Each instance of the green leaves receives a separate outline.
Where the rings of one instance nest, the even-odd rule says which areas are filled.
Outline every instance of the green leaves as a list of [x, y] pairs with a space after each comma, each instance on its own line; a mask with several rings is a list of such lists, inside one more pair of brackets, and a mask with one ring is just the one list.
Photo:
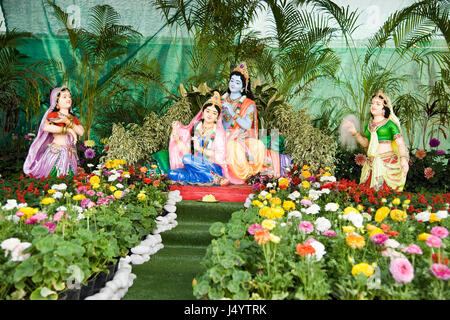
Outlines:
[[221, 222], [216, 222], [212, 224], [209, 229], [210, 234], [215, 237], [218, 237], [224, 234], [225, 232], [225, 225]]

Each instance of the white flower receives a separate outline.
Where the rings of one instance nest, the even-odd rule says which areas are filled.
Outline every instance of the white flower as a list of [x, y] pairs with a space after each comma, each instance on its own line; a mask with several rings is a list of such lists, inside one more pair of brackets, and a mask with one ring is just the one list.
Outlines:
[[55, 199], [59, 199], [63, 197], [63, 193], [62, 193], [58, 191], [56, 192], [51, 196]]
[[330, 189], [326, 188], [325, 188], [321, 190], [321, 193], [324, 194], [329, 194], [330, 193]]
[[76, 205], [72, 205], [72, 209], [75, 211], [76, 211], [80, 214], [84, 211], [82, 207]]
[[319, 198], [321, 194], [321, 192], [320, 191], [311, 189], [310, 191], [309, 189], [309, 198], [312, 198], [310, 199], [314, 201], [318, 199], [319, 199]]
[[389, 239], [385, 241], [383, 245], [389, 248], [393, 248], [394, 249], [400, 246], [400, 243], [397, 241], [393, 239]]
[[320, 212], [320, 206], [316, 204], [314, 204], [312, 205], [306, 209], [305, 210], [304, 212], [308, 214], [316, 214]]
[[11, 220], [16, 224], [18, 224], [19, 223], [21, 219], [16, 215], [8, 215], [10, 216], [6, 216], [6, 220]]
[[26, 204], [28, 203], [22, 203], [18, 204], [17, 208], [19, 209], [25, 207], [29, 206]]
[[448, 217], [448, 213], [447, 210], [441, 210], [436, 212], [436, 217], [439, 219], [444, 219]]
[[335, 212], [339, 209], [339, 205], [336, 203], [327, 203], [325, 206], [325, 211], [330, 211]]
[[[389, 246], [386, 250], [382, 251], [382, 256], [384, 257], [388, 257], [392, 259], [399, 258], [407, 258], [400, 252], [398, 252], [394, 249], [390, 247]], [[387, 242], [386, 240], [385, 244]]]
[[421, 221], [425, 222], [429, 221], [431, 213], [432, 212], [427, 211], [423, 211], [423, 212], [418, 213], [420, 214], [415, 215], [415, 218], [417, 221]]
[[288, 225], [284, 222], [280, 224], [281, 227], [285, 227]]
[[320, 186], [321, 186], [319, 182], [314, 182], [313, 185], [315, 188], [320, 188]]
[[331, 225], [331, 222], [327, 219], [323, 217], [319, 217], [315, 222], [316, 230], [320, 232], [322, 232], [330, 229]]
[[117, 180], [120, 176], [120, 174], [116, 173], [114, 174], [113, 174], [108, 177], [108, 181], [111, 182]]
[[268, 192], [264, 190], [260, 192], [260, 195], [265, 198], [268, 193]]
[[3, 210], [8, 210], [17, 209], [18, 207], [17, 200], [13, 199], [11, 199], [7, 200], [7, 203], [3, 206], [2, 207]]
[[287, 197], [290, 199], [294, 201], [298, 199], [299, 198], [301, 194], [297, 191], [296, 191], [292, 193]]
[[368, 213], [367, 212], [363, 212], [362, 215], [363, 217], [369, 221], [373, 220], [372, 219], [372, 216]]
[[67, 208], [63, 206], [61, 206], [57, 208], [56, 211], [67, 211]]
[[85, 218], [85, 216], [81, 213], [80, 212], [76, 218], [76, 220], [81, 220]]
[[63, 183], [59, 184], [56, 184], [51, 186], [51, 190], [52, 189], [59, 191], [65, 191], [67, 189], [67, 185]]
[[316, 259], [316, 261], [320, 261], [325, 253], [326, 253], [325, 248], [325, 246], [320, 242], [316, 240], [317, 241], [311, 241], [309, 244], [315, 249], [315, 253], [314, 256]]
[[6, 251], [5, 256], [6, 257], [8, 253], [8, 251], [12, 251], [13, 250], [21, 243], [20, 239], [16, 238], [11, 238], [4, 240], [1, 244], [1, 248]]
[[266, 186], [267, 189], [273, 188], [273, 184], [272, 183], [268, 183]]
[[95, 166], [94, 165], [90, 163], [86, 165], [91, 168]]
[[300, 219], [302, 218], [302, 214], [299, 211], [295, 210], [296, 211], [292, 211], [288, 213], [288, 219], [292, 219], [292, 217], [296, 217], [296, 218]]
[[24, 243], [21, 243], [14, 248], [11, 253], [11, 261], [23, 261], [27, 259], [31, 255], [30, 253], [24, 254], [21, 252], [30, 246], [31, 246], [31, 243], [26, 242], [22, 242]]
[[343, 217], [352, 223], [356, 228], [362, 228], [363, 226], [363, 216], [355, 211], [352, 211]]
[[117, 186], [116, 187], [119, 189], [123, 189], [125, 187], [120, 183], [119, 183], [115, 185]]
[[336, 181], [336, 178], [333, 176], [322, 176], [320, 179], [321, 182], [325, 181], [334, 182]]

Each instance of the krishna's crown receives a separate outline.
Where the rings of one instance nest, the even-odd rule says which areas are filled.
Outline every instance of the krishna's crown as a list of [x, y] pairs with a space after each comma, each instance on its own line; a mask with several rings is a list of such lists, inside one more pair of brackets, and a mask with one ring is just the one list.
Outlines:
[[236, 71], [240, 73], [245, 77], [247, 85], [250, 77], [248, 71], [247, 66], [245, 62], [242, 62], [231, 71], [234, 72]]

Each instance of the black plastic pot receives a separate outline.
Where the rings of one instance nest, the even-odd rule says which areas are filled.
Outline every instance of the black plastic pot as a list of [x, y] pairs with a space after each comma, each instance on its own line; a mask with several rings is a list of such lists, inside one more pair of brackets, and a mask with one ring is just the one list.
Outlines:
[[115, 274], [115, 272], [116, 264], [110, 263], [112, 264], [107, 265], [107, 269], [109, 272], [106, 278], [106, 282], [107, 282], [113, 279], [113, 278]]
[[101, 272], [96, 275], [95, 280], [94, 288], [93, 293], [94, 294], [98, 293], [105, 285], [107, 280], [108, 274], [105, 272]]
[[80, 299], [80, 300], [84, 300], [85, 298], [94, 294], [94, 287], [96, 279], [94, 278], [92, 278], [87, 281], [87, 286], [83, 285], [81, 286]]
[[80, 300], [81, 287], [79, 288], [67, 289], [62, 292], [58, 295], [58, 300]]

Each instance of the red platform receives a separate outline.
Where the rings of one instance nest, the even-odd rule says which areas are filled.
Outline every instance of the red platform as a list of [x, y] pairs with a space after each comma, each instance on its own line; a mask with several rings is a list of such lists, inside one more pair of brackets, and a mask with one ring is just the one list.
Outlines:
[[252, 186], [246, 185], [230, 185], [222, 187], [218, 186], [208, 187], [191, 186], [171, 185], [170, 188], [171, 191], [180, 190], [180, 194], [184, 200], [202, 200], [203, 196], [211, 194], [219, 201], [230, 202], [244, 202], [248, 196], [253, 190]]

